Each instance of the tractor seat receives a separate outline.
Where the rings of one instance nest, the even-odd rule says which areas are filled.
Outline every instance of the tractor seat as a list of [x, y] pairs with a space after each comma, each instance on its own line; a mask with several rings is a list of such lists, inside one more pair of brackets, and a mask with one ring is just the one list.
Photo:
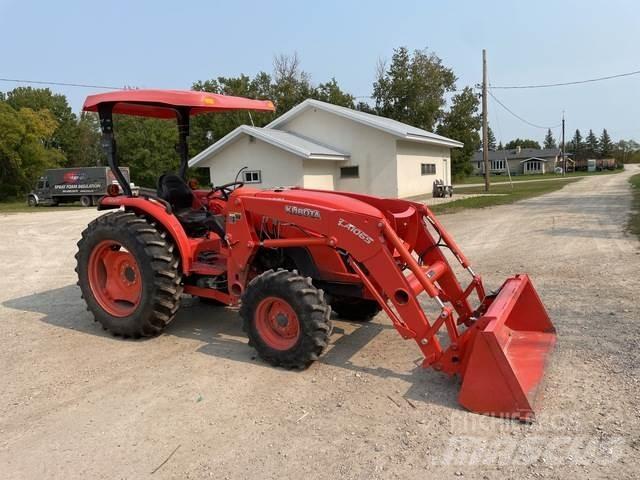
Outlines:
[[179, 210], [192, 207], [193, 201], [193, 194], [191, 190], [184, 180], [180, 176], [169, 173], [161, 176], [158, 181], [157, 195], [169, 203], [175, 210]]
[[207, 231], [212, 231], [224, 239], [225, 235], [225, 215], [214, 215], [203, 209], [196, 209], [192, 208], [194, 196], [190, 188], [182, 178], [174, 174], [164, 174], [159, 178], [157, 192], [158, 197], [162, 198], [172, 206], [174, 214], [189, 237], [200, 237], [206, 235]]

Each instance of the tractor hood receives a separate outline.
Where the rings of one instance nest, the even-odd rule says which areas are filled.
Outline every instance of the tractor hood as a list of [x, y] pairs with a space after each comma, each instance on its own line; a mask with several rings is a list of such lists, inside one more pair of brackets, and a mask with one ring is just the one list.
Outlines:
[[311, 190], [294, 188], [292, 189], [279, 189], [254, 191], [255, 198], [276, 199], [294, 202], [298, 205], [307, 205], [311, 208], [314, 207], [320, 207], [339, 210], [345, 210], [354, 213], [383, 219], [384, 215], [379, 209], [366, 202], [364, 198], [360, 199], [339, 192], [318, 190]]

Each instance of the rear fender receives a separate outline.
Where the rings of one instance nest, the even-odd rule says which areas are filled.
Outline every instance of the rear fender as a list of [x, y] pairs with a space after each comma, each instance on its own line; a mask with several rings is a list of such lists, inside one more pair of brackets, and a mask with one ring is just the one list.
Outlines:
[[167, 212], [167, 207], [161, 203], [149, 198], [118, 196], [113, 197], [107, 196], [100, 199], [99, 205], [98, 209], [106, 209], [123, 207], [157, 221], [170, 236], [178, 249], [181, 260], [181, 268], [184, 274], [189, 274], [192, 264], [191, 243], [182, 226], [174, 215]]

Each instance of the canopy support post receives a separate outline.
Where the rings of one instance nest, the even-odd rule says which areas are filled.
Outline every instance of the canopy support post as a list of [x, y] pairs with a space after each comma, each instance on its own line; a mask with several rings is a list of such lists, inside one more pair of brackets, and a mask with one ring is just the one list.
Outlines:
[[178, 130], [178, 144], [175, 146], [180, 158], [180, 164], [179, 175], [182, 179], [186, 179], [186, 174], [188, 166], [189, 155], [188, 150], [188, 140], [190, 124], [190, 108], [178, 108], [176, 111]]
[[103, 103], [98, 106], [99, 117], [102, 134], [101, 144], [107, 158], [108, 164], [123, 191], [128, 197], [132, 197], [132, 191], [129, 182], [125, 177], [119, 167], [116, 152], [116, 144], [113, 129], [113, 121], [112, 114], [114, 103]]

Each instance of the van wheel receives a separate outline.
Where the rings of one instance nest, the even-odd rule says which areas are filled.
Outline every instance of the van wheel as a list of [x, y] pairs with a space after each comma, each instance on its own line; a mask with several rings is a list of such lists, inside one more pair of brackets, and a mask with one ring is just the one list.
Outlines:
[[92, 204], [92, 200], [90, 196], [81, 196], [80, 199], [80, 204], [84, 207], [90, 207]]
[[35, 207], [37, 206], [37, 202], [34, 196], [29, 196], [28, 198], [28, 202], [27, 202], [29, 207]]

